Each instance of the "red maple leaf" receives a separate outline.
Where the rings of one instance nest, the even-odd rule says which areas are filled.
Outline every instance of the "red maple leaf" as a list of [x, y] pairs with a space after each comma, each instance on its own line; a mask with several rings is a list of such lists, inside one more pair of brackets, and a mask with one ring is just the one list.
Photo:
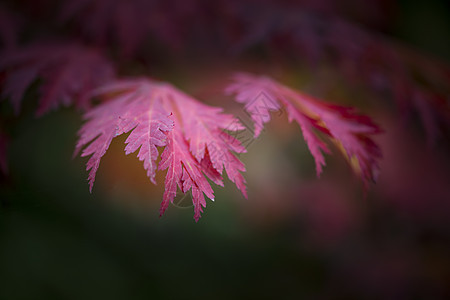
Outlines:
[[[94, 93], [110, 100], [85, 113], [87, 121], [80, 130], [80, 138], [76, 147], [77, 152], [90, 143], [82, 152], [82, 156], [92, 155], [87, 164], [87, 170], [90, 170], [89, 179], [91, 190], [101, 158], [105, 153], [114, 137], [124, 133], [131, 132], [126, 141], [125, 153], [129, 154], [139, 150], [138, 157], [144, 164], [148, 176], [153, 183], [157, 167], [158, 147], [165, 147], [159, 166], [160, 170], [167, 169], [164, 195], [160, 213], [162, 215], [170, 202], [174, 201], [178, 186], [184, 194], [191, 190], [194, 207], [194, 219], [198, 221], [202, 208], [206, 205], [203, 194], [214, 201], [213, 191], [206, 177], [222, 187], [222, 173], [224, 168], [229, 177], [246, 197], [245, 181], [241, 173], [245, 171], [244, 165], [232, 152], [241, 153], [246, 151], [240, 142], [223, 130], [236, 131], [244, 128], [232, 116], [222, 113], [222, 109], [203, 104], [169, 84], [145, 79], [134, 79], [114, 82], [97, 89]], [[238, 124], [231, 129], [228, 124]]]
[[87, 109], [90, 105], [89, 94], [91, 90], [111, 79], [114, 74], [112, 65], [95, 50], [75, 44], [53, 43], [43, 43], [13, 50], [2, 54], [0, 61], [0, 73], [5, 73], [1, 94], [3, 98], [9, 98], [16, 112], [19, 112], [23, 96], [27, 89], [36, 79], [41, 78], [43, 82], [39, 91], [40, 96], [38, 108], [36, 114], [39, 116], [62, 105], [67, 106], [74, 103], [78, 108]]
[[326, 163], [322, 152], [330, 153], [328, 147], [321, 139], [317, 133], [320, 132], [341, 150], [355, 172], [361, 176], [366, 186], [369, 180], [375, 181], [379, 170], [377, 162], [381, 157], [381, 151], [370, 136], [381, 132], [380, 128], [372, 122], [369, 117], [356, 114], [354, 109], [324, 102], [287, 87], [267, 77], [260, 77], [244, 73], [235, 75], [235, 82], [226, 88], [227, 93], [236, 95], [236, 101], [245, 104], [245, 109], [250, 113], [255, 125], [255, 138], [259, 135], [264, 124], [271, 120], [270, 112], [278, 110], [283, 106], [287, 110], [289, 122], [295, 120], [300, 126], [307, 145], [315, 160], [318, 177]]

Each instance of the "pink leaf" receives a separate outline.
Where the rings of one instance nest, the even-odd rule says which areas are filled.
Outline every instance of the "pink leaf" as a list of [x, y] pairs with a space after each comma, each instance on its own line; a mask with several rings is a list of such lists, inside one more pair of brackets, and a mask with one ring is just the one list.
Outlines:
[[[213, 201], [214, 193], [207, 179], [223, 187], [222, 173], [224, 168], [229, 177], [246, 197], [245, 182], [241, 172], [245, 171], [244, 165], [232, 152], [241, 153], [246, 151], [239, 141], [222, 130], [237, 131], [243, 128], [231, 115], [221, 113], [221, 109], [202, 104], [169, 84], [143, 79], [134, 79], [115, 82], [99, 88], [92, 94], [102, 96], [110, 100], [89, 111], [84, 117], [89, 121], [80, 129], [80, 137], [76, 149], [76, 153], [91, 142], [82, 152], [82, 156], [92, 155], [87, 164], [87, 169], [90, 170], [89, 180], [91, 188], [101, 159], [115, 136], [131, 131], [125, 149], [126, 154], [133, 153], [139, 148], [138, 158], [144, 161], [144, 167], [150, 180], [154, 183], [158, 154], [157, 147], [165, 147], [158, 169], [167, 171], [165, 182], [165, 191], [160, 211], [161, 216], [176, 196], [178, 187], [184, 194], [191, 190], [194, 207], [194, 218], [197, 222], [203, 209], [206, 205], [204, 194]], [[234, 128], [227, 128], [231, 124], [235, 124]]]
[[179, 130], [174, 130], [168, 134], [169, 142], [162, 155], [160, 166], [160, 170], [168, 169], [165, 182], [165, 191], [160, 211], [160, 216], [164, 213], [170, 201], [171, 203], [176, 195], [177, 185], [184, 194], [192, 188], [192, 193], [194, 208], [194, 218], [197, 222], [203, 207], [207, 206], [202, 193], [212, 200], [214, 200], [214, 196], [212, 188], [202, 173], [202, 169], [201, 164], [196, 161], [188, 149], [187, 143]]
[[322, 141], [317, 133], [320, 132], [340, 149], [356, 173], [360, 176], [367, 187], [368, 180], [375, 181], [379, 170], [377, 162], [381, 157], [381, 151], [369, 136], [382, 132], [380, 128], [372, 122], [370, 118], [356, 114], [353, 108], [344, 107], [323, 102], [287, 87], [267, 77], [259, 77], [248, 74], [236, 74], [234, 83], [227, 88], [227, 93], [236, 95], [236, 100], [241, 103], [245, 103], [245, 108], [251, 115], [255, 123], [255, 138], [259, 135], [263, 125], [270, 120], [270, 112], [282, 106], [287, 110], [289, 122], [295, 120], [300, 126], [304, 137], [316, 163], [316, 170], [319, 177], [325, 162], [322, 152], [329, 152], [327, 145]]
[[0, 60], [0, 72], [5, 72], [5, 79], [3, 83], [2, 96], [9, 98], [16, 112], [19, 112], [23, 95], [27, 89], [37, 78], [41, 78], [43, 82], [39, 91], [40, 96], [38, 108], [36, 114], [40, 116], [53, 109], [57, 108], [62, 105], [67, 106], [74, 103], [78, 108], [87, 109], [90, 105], [89, 92], [113, 77], [114, 73], [111, 64], [93, 49], [74, 44], [49, 43], [30, 46], [5, 53]]
[[110, 96], [111, 101], [105, 103], [89, 111], [84, 117], [89, 121], [84, 124], [79, 133], [80, 137], [76, 147], [76, 153], [91, 141], [93, 142], [83, 150], [82, 156], [92, 155], [87, 164], [87, 170], [91, 170], [89, 176], [90, 190], [92, 190], [96, 172], [98, 168], [102, 157], [108, 148], [113, 138], [124, 133], [131, 132], [126, 141], [125, 153], [130, 154], [139, 149], [138, 158], [144, 162], [144, 166], [151, 181], [155, 184], [156, 161], [158, 157], [157, 147], [166, 146], [166, 136], [164, 132], [171, 131], [174, 122], [169, 118], [170, 113], [163, 108], [163, 99], [156, 89], [151, 84], [144, 80], [135, 81], [119, 81], [104, 86], [95, 92], [101, 95]]
[[230, 180], [236, 184], [246, 198], [245, 180], [240, 172], [244, 172], [245, 168], [241, 161], [231, 152], [241, 153], [245, 153], [246, 150], [237, 139], [223, 130], [236, 131], [245, 129], [235, 118], [230, 115], [221, 113], [222, 109], [205, 105], [173, 88], [173, 104], [179, 108], [174, 111], [181, 111], [179, 118], [181, 122], [185, 137], [189, 142], [189, 150], [199, 163], [202, 161], [207, 153], [214, 169], [221, 175], [225, 168]]

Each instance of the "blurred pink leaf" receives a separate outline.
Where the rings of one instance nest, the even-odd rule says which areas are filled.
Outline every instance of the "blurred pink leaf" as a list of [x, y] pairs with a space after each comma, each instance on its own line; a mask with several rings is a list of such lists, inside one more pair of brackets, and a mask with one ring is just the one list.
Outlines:
[[71, 43], [67, 44], [61, 43], [43, 43], [5, 52], [0, 59], [0, 72], [5, 74], [2, 84], [2, 98], [9, 98], [17, 114], [19, 112], [23, 96], [27, 89], [36, 79], [41, 78], [42, 82], [39, 91], [39, 102], [36, 114], [40, 116], [63, 105], [68, 106], [74, 103], [77, 108], [87, 109], [90, 105], [89, 92], [114, 76], [112, 64], [95, 50]]
[[328, 148], [318, 135], [319, 131], [342, 152], [355, 172], [361, 177], [367, 187], [368, 181], [375, 181], [379, 170], [377, 161], [381, 158], [381, 151], [370, 136], [381, 132], [381, 130], [369, 117], [357, 114], [353, 108], [340, 106], [324, 102], [287, 87], [267, 77], [260, 77], [249, 74], [242, 73], [236, 75], [232, 84], [225, 90], [229, 94], [235, 94], [236, 101], [245, 104], [245, 110], [250, 114], [255, 125], [255, 138], [259, 136], [264, 124], [270, 121], [271, 117], [270, 112], [279, 110], [283, 107], [288, 113], [288, 118], [291, 123], [294, 119], [299, 125], [310, 151], [315, 159], [317, 175], [319, 176], [325, 163], [323, 152], [330, 153]]

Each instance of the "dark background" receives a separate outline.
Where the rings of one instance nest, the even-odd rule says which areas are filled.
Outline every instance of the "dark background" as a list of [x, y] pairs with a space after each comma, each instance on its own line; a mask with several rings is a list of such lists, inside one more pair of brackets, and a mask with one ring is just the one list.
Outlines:
[[[74, 109], [64, 108], [38, 119], [34, 118], [35, 96], [32, 89], [27, 92], [23, 110], [10, 128], [9, 170], [0, 183], [0, 299], [104, 299], [201, 298], [224, 299], [236, 298], [325, 299], [445, 299], [450, 297], [450, 205], [448, 140], [441, 141], [431, 149], [426, 145], [424, 133], [416, 119], [406, 123], [400, 121], [391, 102], [365, 102], [369, 95], [340, 83], [340, 77], [332, 70], [318, 72], [336, 83], [332, 93], [345, 104], [352, 104], [371, 116], [387, 131], [377, 138], [384, 152], [379, 182], [364, 197], [361, 185], [338, 154], [327, 156], [327, 165], [321, 178], [315, 178], [314, 164], [297, 127], [288, 124], [285, 115], [277, 115], [264, 133], [248, 147], [249, 153], [240, 156], [247, 168], [249, 200], [243, 199], [231, 182], [226, 181], [225, 188], [215, 187], [216, 202], [208, 201], [206, 210], [199, 222], [195, 224], [188, 198], [180, 200], [179, 206], [170, 205], [164, 217], [158, 218], [159, 205], [162, 198], [164, 174], [159, 174], [157, 187], [151, 184], [135, 155], [124, 156], [123, 145], [126, 137], [116, 138], [101, 163], [93, 193], [89, 194], [84, 164], [86, 159], [72, 157], [77, 131], [82, 123], [81, 114]], [[356, 19], [432, 59], [450, 62], [450, 11], [447, 1], [429, 1], [400, 1], [394, 5], [386, 5], [385, 19], [378, 22], [354, 12]], [[206, 64], [193, 63], [181, 54], [176, 63], [166, 56], [149, 73], [173, 82], [207, 102], [222, 106], [237, 114], [243, 113], [220, 97], [204, 99], [220, 90], [202, 92], [197, 86], [221, 75], [210, 66], [216, 60], [218, 69], [226, 69], [221, 58], [212, 55]], [[259, 61], [258, 50], [252, 50], [238, 59], [232, 58], [233, 65], [245, 70], [247, 59], [261, 71], [265, 65]], [[284, 76], [294, 81], [314, 82], [313, 71], [289, 72]], [[1, 104], [3, 116], [8, 114], [11, 108], [5, 100]], [[8, 5], [16, 9], [26, 5], [26, 0]], [[277, 71], [290, 65], [274, 65], [267, 69]], [[131, 67], [137, 74], [145, 67]]]

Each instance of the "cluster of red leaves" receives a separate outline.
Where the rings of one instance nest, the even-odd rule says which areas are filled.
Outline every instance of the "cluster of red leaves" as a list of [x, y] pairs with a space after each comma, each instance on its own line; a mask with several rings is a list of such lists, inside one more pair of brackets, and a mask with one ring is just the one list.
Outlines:
[[42, 43], [25, 47], [5, 50], [0, 58], [1, 97], [9, 99], [17, 114], [20, 110], [21, 102], [28, 87], [38, 79], [43, 80], [39, 90], [39, 102], [36, 114], [39, 116], [62, 105], [67, 106], [75, 104], [77, 108], [86, 109], [90, 107], [89, 92], [114, 77], [114, 70], [110, 62], [94, 49], [89, 48], [73, 43]]
[[[162, 215], [170, 202], [173, 202], [177, 192], [177, 186], [184, 194], [191, 190], [194, 209], [194, 218], [197, 222], [206, 203], [203, 194], [214, 201], [214, 194], [207, 178], [219, 185], [223, 186], [223, 169], [246, 197], [245, 181], [241, 173], [245, 171], [244, 165], [233, 153], [242, 153], [246, 151], [240, 142], [224, 131], [231, 123], [236, 124], [237, 120], [230, 115], [221, 113], [222, 109], [205, 105], [169, 84], [145, 79], [115, 81], [100, 88], [93, 93], [109, 100], [86, 113], [84, 118], [88, 120], [79, 131], [80, 138], [76, 147], [76, 153], [83, 148], [82, 156], [91, 156], [87, 164], [87, 170], [90, 170], [89, 181], [91, 190], [102, 157], [107, 150], [113, 138], [119, 135], [130, 132], [126, 142], [125, 153], [129, 154], [139, 150], [138, 157], [143, 162], [149, 178], [155, 184], [155, 170], [167, 170], [164, 195], [160, 213]], [[157, 147], [165, 147], [158, 167], [157, 160], [159, 155]], [[241, 126], [234, 126], [235, 131], [244, 128]]]
[[259, 77], [248, 74], [236, 74], [234, 83], [227, 88], [227, 93], [236, 95], [236, 101], [245, 104], [245, 110], [250, 114], [255, 125], [255, 138], [259, 135], [265, 123], [271, 120], [270, 112], [279, 110], [283, 107], [287, 111], [289, 121], [295, 121], [299, 124], [310, 151], [315, 159], [317, 175], [321, 174], [325, 161], [322, 152], [330, 153], [327, 145], [320, 139], [318, 132], [322, 133], [326, 138], [340, 149], [347, 159], [355, 172], [362, 177], [366, 187], [369, 181], [376, 181], [379, 169], [377, 161], [381, 158], [381, 151], [370, 136], [381, 132], [380, 128], [372, 122], [369, 117], [356, 114], [353, 108], [340, 106], [324, 102], [289, 88], [267, 77]]
[[[101, 159], [106, 152], [113, 138], [124, 133], [130, 133], [126, 141], [125, 154], [135, 153], [139, 148], [138, 157], [143, 162], [149, 178], [154, 184], [156, 170], [167, 170], [163, 200], [160, 211], [161, 216], [176, 196], [178, 187], [184, 194], [191, 190], [194, 209], [194, 218], [197, 222], [206, 203], [203, 195], [214, 201], [214, 193], [207, 179], [223, 187], [223, 170], [241, 191], [246, 198], [245, 181], [241, 173], [245, 171], [244, 164], [233, 154], [247, 152], [241, 143], [225, 130], [236, 131], [245, 129], [233, 116], [222, 113], [222, 109], [205, 105], [168, 84], [144, 79], [132, 79], [113, 82], [105, 85], [94, 91], [93, 95], [109, 100], [87, 112], [85, 116], [86, 122], [79, 132], [80, 138], [76, 147], [76, 153], [83, 149], [81, 156], [90, 156], [87, 166], [91, 191]], [[367, 186], [369, 181], [375, 181], [378, 171], [377, 161], [381, 156], [381, 151], [369, 136], [379, 133], [380, 129], [366, 116], [357, 115], [353, 109], [323, 102], [286, 87], [266, 77], [257, 77], [246, 74], [236, 75], [236, 82], [228, 87], [228, 93], [235, 93], [237, 101], [245, 104], [245, 109], [250, 113], [255, 124], [255, 139], [259, 136], [263, 126], [270, 120], [270, 112], [284, 108], [288, 113], [289, 121], [295, 120], [300, 126], [308, 146], [316, 161], [316, 168], [319, 176], [325, 163], [322, 151], [329, 152], [328, 148], [316, 133], [320, 132], [341, 150]], [[159, 164], [157, 162], [159, 156], [158, 147], [164, 147]]]
[[[149, 178], [154, 184], [156, 170], [167, 170], [161, 214], [174, 199], [178, 188], [184, 193], [191, 191], [194, 207], [194, 220], [198, 220], [205, 204], [204, 195], [214, 200], [213, 190], [207, 179], [219, 185], [223, 185], [223, 170], [246, 197], [245, 181], [241, 173], [245, 171], [244, 164], [233, 154], [247, 151], [240, 142], [224, 130], [237, 131], [244, 129], [234, 117], [222, 113], [222, 109], [204, 105], [169, 84], [143, 79], [113, 81], [114, 71], [109, 61], [94, 49], [71, 43], [40, 43], [28, 47], [3, 50], [0, 65], [1, 96], [10, 100], [16, 112], [20, 110], [21, 101], [28, 87], [38, 79], [43, 80], [40, 86], [37, 116], [63, 105], [74, 105], [87, 111], [76, 150], [82, 152], [82, 156], [90, 156], [87, 166], [91, 191], [102, 158], [114, 137], [129, 132], [125, 149], [126, 155], [138, 151], [138, 157], [143, 163]], [[219, 1], [212, 4], [199, 0], [180, 1], [68, 0], [59, 3], [59, 22], [76, 28], [94, 45], [118, 45], [122, 54], [133, 55], [152, 35], [169, 45], [202, 46], [202, 40], [211, 45], [221, 47], [221, 43], [213, 43], [218, 36], [228, 36], [231, 49], [243, 49], [267, 39], [282, 37], [284, 42], [291, 41], [294, 49], [303, 49], [312, 60], [318, 62], [326, 49], [333, 49], [347, 70], [357, 69], [347, 57], [356, 58], [358, 66], [364, 70], [362, 78], [370, 77], [377, 72], [365, 65], [373, 58], [375, 66], [380, 67], [379, 56], [368, 57], [367, 45], [374, 41], [367, 34], [332, 14], [322, 20], [320, 15], [334, 10], [334, 5], [318, 5], [316, 1], [306, 0], [293, 6], [287, 1]], [[255, 138], [259, 136], [264, 124], [270, 121], [270, 112], [284, 108], [288, 113], [289, 120], [298, 122], [315, 161], [318, 176], [326, 162], [322, 152], [330, 152], [321, 135], [339, 148], [366, 185], [376, 179], [381, 151], [370, 137], [381, 130], [367, 117], [356, 114], [353, 109], [325, 103], [287, 87], [268, 78], [242, 74], [236, 77], [236, 82], [228, 88], [228, 93], [235, 93], [238, 102], [244, 103], [255, 124]], [[410, 97], [420, 111], [431, 136], [437, 129], [433, 119], [437, 109], [428, 105], [429, 94], [423, 90]], [[400, 67], [395, 64], [383, 75], [396, 74], [382, 80], [401, 87], [405, 86], [404, 81], [399, 82]], [[11, 31], [0, 31], [0, 36], [6, 45], [13, 45], [15, 36]], [[109, 100], [91, 109], [90, 104], [94, 96]], [[6, 18], [0, 21], [0, 29], [5, 29], [1, 22], [12, 23]], [[158, 164], [159, 148], [164, 148]], [[251, 25], [255, 22], [244, 32], [242, 24]], [[345, 36], [360, 41], [355, 44]]]

